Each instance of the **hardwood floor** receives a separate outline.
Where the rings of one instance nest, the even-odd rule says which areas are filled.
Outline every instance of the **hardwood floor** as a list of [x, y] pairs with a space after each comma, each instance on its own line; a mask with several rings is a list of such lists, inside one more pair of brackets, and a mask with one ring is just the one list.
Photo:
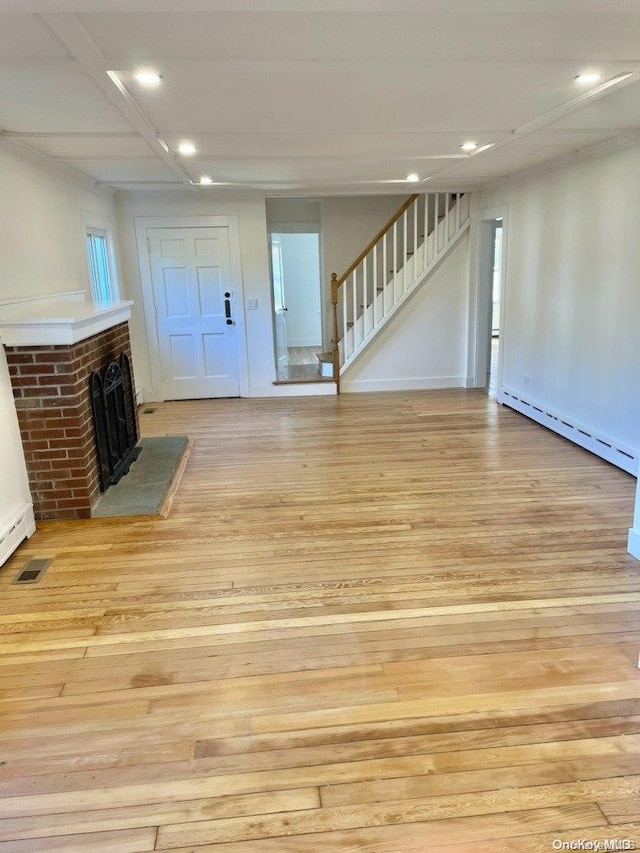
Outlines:
[[318, 345], [313, 347], [288, 347], [287, 352], [287, 360], [289, 365], [313, 365], [317, 366], [318, 362], [318, 354], [322, 352], [322, 346]]
[[[640, 565], [625, 552], [636, 480], [475, 391], [161, 403], [154, 415], [140, 415], [144, 435], [187, 433], [196, 442], [169, 518], [45, 523], [0, 572], [0, 850], [4, 853], [140, 853], [153, 850], [193, 853], [533, 853], [554, 849], [554, 841], [628, 839], [640, 846], [640, 675], [636, 667], [640, 640]], [[37, 586], [10, 585], [23, 562], [30, 556], [53, 556], [55, 561]]]
[[277, 378], [275, 384], [294, 384], [328, 382], [333, 382], [333, 377], [322, 377], [318, 356], [322, 351], [322, 347], [288, 347], [288, 364], [277, 368]]
[[333, 382], [333, 377], [323, 377], [320, 371], [319, 363], [316, 357], [316, 364], [289, 364], [278, 368], [277, 373], [276, 385], [281, 384], [295, 384], [325, 382]]

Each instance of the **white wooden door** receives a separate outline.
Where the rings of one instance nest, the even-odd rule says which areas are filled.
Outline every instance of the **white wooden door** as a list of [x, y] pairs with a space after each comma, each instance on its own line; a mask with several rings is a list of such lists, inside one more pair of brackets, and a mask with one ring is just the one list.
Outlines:
[[224, 227], [154, 228], [147, 230], [164, 399], [185, 399], [239, 396], [239, 378], [234, 315], [236, 308], [231, 287], [231, 267], [228, 229]]
[[280, 236], [273, 234], [271, 238], [270, 248], [274, 298], [274, 316], [276, 351], [277, 368], [287, 367], [288, 362], [286, 316], [287, 308], [285, 298], [282, 253]]

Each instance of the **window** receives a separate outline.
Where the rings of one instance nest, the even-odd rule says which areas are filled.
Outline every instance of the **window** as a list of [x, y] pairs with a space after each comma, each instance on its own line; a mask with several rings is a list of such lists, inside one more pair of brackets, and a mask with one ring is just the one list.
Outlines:
[[117, 300], [117, 283], [113, 274], [113, 267], [111, 263], [110, 248], [107, 231], [88, 227], [86, 237], [87, 250], [93, 300], [97, 302], [111, 302]]

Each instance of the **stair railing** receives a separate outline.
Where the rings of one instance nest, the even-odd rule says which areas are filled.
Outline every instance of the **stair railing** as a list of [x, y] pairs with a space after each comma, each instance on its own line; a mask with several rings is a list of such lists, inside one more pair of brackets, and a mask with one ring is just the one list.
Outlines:
[[331, 275], [331, 296], [333, 327], [333, 375], [339, 390], [341, 369], [371, 338], [376, 330], [415, 286], [440, 260], [468, 224], [469, 214], [469, 196], [462, 193], [441, 193], [412, 194], [341, 276]]

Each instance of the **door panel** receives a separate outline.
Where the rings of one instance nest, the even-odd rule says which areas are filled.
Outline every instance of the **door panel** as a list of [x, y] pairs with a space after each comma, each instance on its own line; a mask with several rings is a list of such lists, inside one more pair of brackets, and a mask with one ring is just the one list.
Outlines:
[[205, 367], [205, 375], [209, 377], [215, 377], [227, 375], [228, 367], [228, 354], [226, 348], [226, 344], [223, 335], [209, 334], [203, 335], [203, 343]]
[[170, 335], [168, 340], [169, 344], [170, 364], [170, 370], [171, 374], [174, 379], [196, 379], [196, 359], [194, 351], [194, 345], [193, 336], [189, 335]]
[[164, 268], [163, 271], [166, 311], [168, 318], [189, 317], [190, 313], [188, 286], [186, 271], [184, 268]]
[[218, 316], [224, 312], [224, 307], [223, 303], [224, 295], [219, 268], [213, 267], [203, 267], [198, 270], [198, 290], [200, 302], [200, 310], [202, 316]]
[[180, 258], [184, 256], [184, 242], [180, 239], [160, 239], [160, 249], [162, 258]]
[[228, 324], [224, 308], [225, 297], [230, 299], [232, 320], [235, 308], [231, 282], [231, 271], [228, 228], [211, 227], [207, 228], [175, 228], [147, 229], [164, 399], [186, 399], [193, 398], [239, 396], [239, 385], [235, 323]]
[[197, 257], [206, 257], [210, 259], [217, 258], [218, 246], [217, 241], [215, 240], [200, 238], [196, 238], [194, 241], [195, 252]]

